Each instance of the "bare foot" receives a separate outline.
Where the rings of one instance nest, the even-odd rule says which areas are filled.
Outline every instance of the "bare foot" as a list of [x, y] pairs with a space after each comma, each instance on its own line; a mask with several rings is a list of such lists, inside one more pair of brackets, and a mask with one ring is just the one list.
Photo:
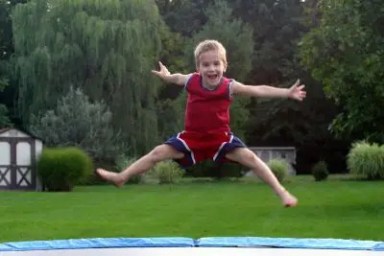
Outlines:
[[291, 195], [288, 191], [284, 191], [280, 196], [280, 197], [282, 201], [282, 205], [283, 203], [284, 207], [293, 207], [297, 205], [298, 204], [298, 200], [295, 196]]
[[96, 174], [103, 179], [114, 184], [117, 187], [121, 187], [123, 186], [125, 182], [123, 178], [121, 178], [119, 174], [114, 172], [112, 172], [99, 168], [97, 169], [96, 170]]

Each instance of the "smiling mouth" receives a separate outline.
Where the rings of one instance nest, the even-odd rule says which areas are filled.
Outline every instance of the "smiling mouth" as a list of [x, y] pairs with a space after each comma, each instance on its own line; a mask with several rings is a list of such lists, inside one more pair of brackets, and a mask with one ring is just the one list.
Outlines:
[[219, 76], [215, 74], [216, 75], [207, 75], [208, 79], [213, 80], [217, 78]]

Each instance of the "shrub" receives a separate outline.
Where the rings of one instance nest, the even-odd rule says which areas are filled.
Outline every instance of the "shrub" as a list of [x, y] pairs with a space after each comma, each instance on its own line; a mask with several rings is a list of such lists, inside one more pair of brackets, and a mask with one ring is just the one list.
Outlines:
[[29, 130], [38, 137], [43, 139], [45, 144], [49, 147], [54, 147], [61, 146], [65, 147], [70, 146], [81, 148], [89, 154], [95, 159], [114, 159], [116, 154], [120, 151], [122, 144], [120, 133], [116, 132], [112, 127], [112, 113], [104, 102], [91, 102], [88, 96], [79, 88], [75, 89], [71, 87], [66, 95], [59, 99], [55, 108], [42, 112], [37, 115], [32, 115]]
[[351, 149], [347, 157], [347, 166], [351, 174], [352, 174], [359, 178], [365, 178], [370, 180], [383, 179], [384, 177], [384, 147], [377, 144], [371, 144], [364, 142], [358, 142], [353, 144]]
[[242, 177], [243, 173], [243, 166], [237, 163], [229, 162], [224, 162], [222, 163], [217, 163], [217, 170], [216, 168], [215, 173], [212, 174], [212, 176], [218, 179], [227, 178], [238, 178]]
[[186, 168], [186, 175], [194, 177], [211, 177], [211, 175], [213, 172], [212, 170], [216, 169], [215, 162], [211, 160], [204, 160], [206, 161], [202, 161], [195, 164]]
[[154, 177], [158, 179], [160, 184], [168, 184], [175, 183], [182, 178], [182, 177], [184, 173], [183, 171], [178, 164], [173, 161], [169, 160], [171, 161], [164, 161], [157, 164], [151, 171]]
[[206, 160], [193, 165], [186, 168], [186, 175], [194, 177], [209, 177], [221, 180], [220, 179], [233, 177], [238, 178], [243, 175], [243, 168], [240, 164], [232, 162], [215, 162], [212, 160]]
[[[116, 161], [116, 166], [119, 172], [120, 171], [121, 171], [135, 162], [137, 159], [136, 157], [132, 157], [130, 158], [126, 156], [122, 155], [118, 157]], [[143, 174], [139, 174], [131, 177], [130, 178], [127, 182], [127, 184], [138, 184], [142, 182], [143, 178]]]
[[326, 162], [324, 161], [320, 161], [314, 165], [312, 169], [312, 173], [315, 179], [315, 181], [321, 181], [326, 180], [329, 174], [328, 168]]
[[91, 173], [93, 168], [91, 159], [83, 150], [72, 147], [66, 148], [54, 148], [44, 149], [37, 163], [38, 176], [40, 176], [44, 189], [51, 191], [71, 191], [75, 185]]
[[289, 163], [286, 160], [282, 159], [272, 159], [268, 161], [267, 164], [274, 174], [279, 181], [282, 182], [284, 181], [288, 174], [289, 167]]

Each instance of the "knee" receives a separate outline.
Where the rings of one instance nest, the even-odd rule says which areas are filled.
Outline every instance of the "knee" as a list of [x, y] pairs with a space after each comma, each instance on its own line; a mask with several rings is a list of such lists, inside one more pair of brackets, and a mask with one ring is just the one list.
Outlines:
[[238, 162], [243, 165], [250, 168], [257, 168], [257, 165], [258, 167], [260, 161], [256, 154], [249, 150], [243, 150], [238, 156]]
[[250, 164], [254, 164], [257, 163], [258, 158], [254, 153], [250, 151], [246, 151], [243, 155], [242, 157], [243, 162]]
[[152, 162], [158, 162], [167, 159], [168, 155], [168, 149], [162, 145], [158, 146], [156, 146], [148, 155]]

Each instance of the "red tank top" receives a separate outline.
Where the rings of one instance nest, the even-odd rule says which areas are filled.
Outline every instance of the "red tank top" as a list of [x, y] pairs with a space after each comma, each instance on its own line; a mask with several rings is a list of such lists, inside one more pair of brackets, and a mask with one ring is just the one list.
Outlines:
[[232, 100], [229, 87], [231, 80], [227, 78], [223, 77], [219, 85], [214, 90], [210, 90], [202, 86], [202, 78], [200, 74], [194, 72], [191, 76], [186, 85], [186, 89], [188, 94], [185, 117], [185, 130], [188, 132], [205, 133], [230, 132], [230, 118], [229, 111]]

